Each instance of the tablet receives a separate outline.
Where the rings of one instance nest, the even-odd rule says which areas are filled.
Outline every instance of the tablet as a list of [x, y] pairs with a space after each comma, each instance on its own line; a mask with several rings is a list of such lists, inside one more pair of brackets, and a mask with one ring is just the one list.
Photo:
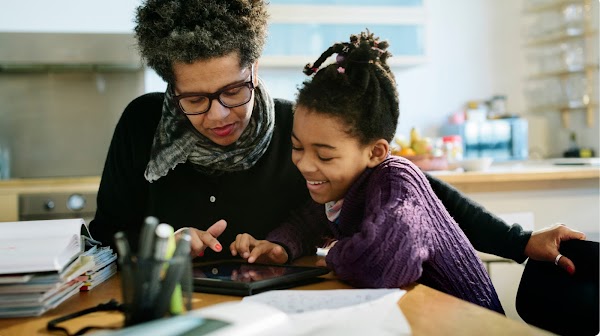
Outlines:
[[318, 276], [324, 275], [330, 272], [327, 268], [321, 267], [294, 266], [290, 265], [247, 263], [243, 261], [222, 261], [206, 264], [198, 264], [193, 266], [193, 276], [194, 290], [198, 292], [213, 293], [231, 295], [246, 296], [256, 294], [268, 290], [289, 288], [310, 283], [318, 282], [324, 280]]

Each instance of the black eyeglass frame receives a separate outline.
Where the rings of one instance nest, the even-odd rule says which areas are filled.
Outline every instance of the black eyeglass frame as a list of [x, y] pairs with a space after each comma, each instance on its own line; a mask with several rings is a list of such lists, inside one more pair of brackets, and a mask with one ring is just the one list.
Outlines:
[[[212, 102], [216, 99], [222, 106], [230, 108], [238, 107], [247, 104], [252, 98], [252, 92], [255, 88], [253, 80], [253, 64], [251, 68], [250, 80], [246, 82], [230, 85], [232, 86], [227, 86], [211, 94], [192, 92], [188, 93], [184, 93], [180, 95], [173, 96], [173, 99], [180, 111], [186, 115], [199, 115], [204, 114], [208, 112], [212, 106]], [[250, 90], [250, 94], [248, 100], [242, 103], [231, 105], [227, 104], [220, 100], [220, 95], [224, 92], [232, 89], [244, 87], [246, 85]], [[208, 98], [208, 105], [205, 111], [201, 112], [186, 112], [181, 104], [181, 100], [185, 98], [192, 97], [197, 97], [199, 96]]]

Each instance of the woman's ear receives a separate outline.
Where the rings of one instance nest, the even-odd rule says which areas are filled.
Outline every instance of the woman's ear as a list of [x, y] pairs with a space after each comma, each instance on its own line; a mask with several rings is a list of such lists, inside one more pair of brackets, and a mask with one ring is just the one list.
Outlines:
[[376, 166], [386, 159], [389, 153], [390, 146], [386, 139], [379, 139], [370, 146], [371, 150], [370, 155], [370, 159], [368, 165], [369, 168], [372, 168]]
[[253, 81], [255, 86], [258, 86], [258, 78], [259, 62], [258, 60], [254, 62], [253, 67]]

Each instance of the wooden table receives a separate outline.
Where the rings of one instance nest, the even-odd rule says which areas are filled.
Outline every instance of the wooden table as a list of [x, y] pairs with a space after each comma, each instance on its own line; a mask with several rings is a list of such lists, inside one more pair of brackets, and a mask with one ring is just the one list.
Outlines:
[[[423, 285], [417, 284], [406, 287], [407, 293], [399, 300], [399, 306], [409, 323], [414, 335], [550, 335], [546, 331], [509, 319], [502, 315], [461, 300]], [[58, 335], [58, 333], [49, 333], [46, 329], [47, 322], [58, 317], [106, 302], [114, 298], [121, 301], [121, 291], [120, 279], [118, 275], [90, 291], [78, 293], [56, 308], [39, 317], [25, 318], [0, 319], [0, 336]], [[102, 326], [108, 325], [121, 327], [123, 320], [122, 314], [110, 312], [98, 312], [62, 324], [72, 333], [83, 327], [91, 325]], [[240, 300], [240, 297], [214, 294], [194, 293], [193, 302], [193, 308], [200, 308], [223, 302]], [[297, 287], [296, 289], [324, 290], [333, 289], [346, 289], [353, 288], [337, 280], [331, 275], [325, 275], [326, 280], [319, 283]]]

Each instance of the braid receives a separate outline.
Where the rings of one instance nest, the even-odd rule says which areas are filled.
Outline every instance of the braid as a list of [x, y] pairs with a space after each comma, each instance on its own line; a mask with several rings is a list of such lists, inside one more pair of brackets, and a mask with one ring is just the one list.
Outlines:
[[336, 58], [338, 63], [342, 62], [344, 57], [348, 54], [353, 50], [357, 48], [357, 44], [358, 38], [356, 35], [351, 35], [350, 39], [350, 43], [344, 42], [336, 43], [329, 48], [311, 65], [310, 63], [305, 65], [303, 72], [307, 75], [311, 75], [317, 72], [319, 68], [325, 60], [334, 54], [338, 55]]
[[[394, 76], [386, 62], [392, 54], [387, 50], [390, 44], [386, 41], [381, 41], [367, 30], [357, 35], [351, 35], [350, 42], [342, 42], [336, 43], [326, 50], [312, 65], [307, 64], [302, 72], [310, 76], [314, 74], [313, 78], [304, 82], [298, 93], [297, 104], [308, 108], [313, 111], [338, 117], [347, 125], [349, 134], [356, 137], [364, 144], [374, 140], [382, 138], [391, 141], [395, 133], [399, 115], [399, 103]], [[321, 64], [333, 54], [337, 54], [336, 62], [320, 69]]]

